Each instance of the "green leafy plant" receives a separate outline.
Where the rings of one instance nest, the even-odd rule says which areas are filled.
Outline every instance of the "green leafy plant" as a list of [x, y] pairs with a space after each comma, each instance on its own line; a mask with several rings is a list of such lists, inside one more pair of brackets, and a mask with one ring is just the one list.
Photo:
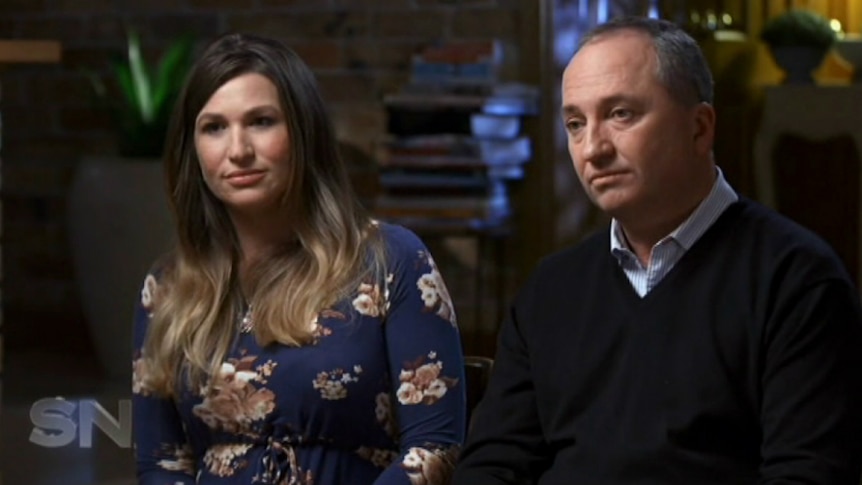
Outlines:
[[129, 157], [159, 157], [163, 150], [168, 123], [174, 103], [190, 67], [194, 42], [190, 36], [184, 36], [170, 44], [157, 63], [151, 67], [144, 59], [139, 36], [131, 30], [128, 30], [126, 54], [111, 60], [111, 70], [119, 95], [109, 89], [100, 77], [93, 73], [88, 73], [99, 104], [110, 112], [117, 130], [119, 155]]
[[781, 14], [770, 19], [764, 26], [760, 34], [760, 39], [772, 48], [788, 46], [803, 47], [814, 47], [825, 51], [835, 42], [837, 35], [826, 18], [818, 13], [805, 9], [790, 9]]

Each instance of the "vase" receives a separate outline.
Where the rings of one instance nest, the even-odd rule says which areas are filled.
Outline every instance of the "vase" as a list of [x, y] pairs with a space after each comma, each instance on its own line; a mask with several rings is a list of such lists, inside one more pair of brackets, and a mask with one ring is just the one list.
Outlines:
[[845, 37], [839, 40], [834, 44], [834, 48], [840, 57], [849, 64], [852, 69], [852, 75], [851, 82], [854, 84], [862, 84], [862, 38], [858, 35], [853, 35], [847, 34]]
[[786, 75], [783, 81], [784, 84], [814, 84], [813, 71], [817, 69], [823, 61], [828, 50], [820, 47], [798, 46], [783, 46], [779, 47], [774, 47], [770, 49], [771, 54], [777, 65], [784, 71]]
[[173, 229], [165, 192], [162, 165], [159, 160], [116, 158], [84, 158], [77, 166], [68, 195], [67, 220], [76, 285], [86, 321], [100, 363], [109, 381], [131, 380], [133, 308], [140, 295], [140, 289], [147, 271], [157, 258], [171, 248]]

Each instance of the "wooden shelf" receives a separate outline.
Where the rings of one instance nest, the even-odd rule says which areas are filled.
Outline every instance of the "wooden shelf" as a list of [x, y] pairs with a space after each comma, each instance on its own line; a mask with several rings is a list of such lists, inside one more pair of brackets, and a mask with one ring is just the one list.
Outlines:
[[15, 63], [58, 63], [61, 59], [61, 46], [60, 42], [51, 40], [13, 40], [0, 40], [0, 64]]

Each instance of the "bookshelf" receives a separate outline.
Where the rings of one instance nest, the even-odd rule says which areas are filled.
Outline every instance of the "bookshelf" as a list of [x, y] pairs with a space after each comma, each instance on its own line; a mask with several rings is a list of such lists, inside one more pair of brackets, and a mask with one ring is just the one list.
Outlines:
[[410, 81], [397, 92], [386, 95], [383, 100], [387, 119], [387, 136], [381, 141], [378, 151], [379, 192], [372, 205], [377, 218], [406, 226], [424, 238], [475, 237], [477, 247], [473, 307], [476, 329], [480, 329], [490, 312], [482, 311], [484, 298], [492, 296], [496, 304], [493, 320], [494, 326], [502, 319], [505, 300], [505, 241], [512, 233], [513, 208], [509, 191], [525, 176], [524, 166], [533, 158], [533, 142], [523, 129], [524, 118], [538, 114], [539, 97], [536, 87], [519, 83], [499, 82], [494, 67], [500, 62], [498, 48], [494, 42], [479, 45], [446, 45], [427, 50], [414, 56]]

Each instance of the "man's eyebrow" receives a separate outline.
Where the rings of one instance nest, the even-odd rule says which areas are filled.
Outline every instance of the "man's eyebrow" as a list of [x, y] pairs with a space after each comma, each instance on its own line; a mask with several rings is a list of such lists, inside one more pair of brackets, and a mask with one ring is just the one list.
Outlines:
[[[635, 102], [635, 98], [624, 95], [615, 95], [600, 99], [597, 104], [600, 107], [605, 107], [612, 106], [624, 103], [628, 103], [629, 104]], [[582, 111], [576, 105], [570, 104], [564, 104], [561, 109], [561, 114], [564, 116], [570, 116], [582, 114]]]
[[564, 116], [571, 116], [581, 114], [581, 110], [575, 106], [570, 104], [567, 104], [562, 106], [561, 110], [561, 114]]

